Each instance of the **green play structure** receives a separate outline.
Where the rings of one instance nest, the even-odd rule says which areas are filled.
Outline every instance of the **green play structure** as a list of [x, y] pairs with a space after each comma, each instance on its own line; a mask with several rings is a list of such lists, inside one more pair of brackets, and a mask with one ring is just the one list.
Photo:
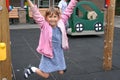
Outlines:
[[93, 35], [104, 34], [104, 24], [103, 26], [104, 22], [104, 13], [93, 3], [89, 1], [82, 1], [78, 2], [74, 10], [72, 15], [71, 16], [69, 20], [69, 27], [67, 31], [68, 34], [71, 35]]

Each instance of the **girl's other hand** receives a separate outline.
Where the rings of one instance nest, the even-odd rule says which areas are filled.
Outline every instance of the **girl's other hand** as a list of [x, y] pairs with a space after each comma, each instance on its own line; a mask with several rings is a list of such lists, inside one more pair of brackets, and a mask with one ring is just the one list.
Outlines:
[[28, 4], [30, 7], [34, 7], [34, 5], [31, 0], [27, 0]]

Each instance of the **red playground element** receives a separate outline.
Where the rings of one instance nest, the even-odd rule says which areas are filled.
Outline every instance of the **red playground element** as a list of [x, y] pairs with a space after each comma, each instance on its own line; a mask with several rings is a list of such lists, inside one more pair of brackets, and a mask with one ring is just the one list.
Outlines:
[[6, 6], [9, 12], [9, 0], [6, 0]]
[[110, 0], [105, 0], [105, 6], [106, 8], [109, 7], [110, 3]]

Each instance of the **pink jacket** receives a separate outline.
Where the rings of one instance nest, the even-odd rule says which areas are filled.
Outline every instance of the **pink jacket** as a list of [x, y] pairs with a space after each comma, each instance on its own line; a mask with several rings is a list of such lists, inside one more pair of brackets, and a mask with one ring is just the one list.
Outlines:
[[[39, 44], [36, 50], [41, 54], [45, 55], [46, 57], [53, 58], [52, 43], [52, 28], [42, 15], [40, 13], [37, 7], [38, 6], [33, 6], [35, 7], [31, 7], [31, 10], [33, 14], [33, 17], [36, 22], [40, 27], [41, 31], [39, 42]], [[61, 15], [61, 19], [59, 20], [57, 25], [60, 29], [62, 33], [62, 47], [63, 49], [67, 49], [69, 48], [68, 43], [68, 39], [66, 33], [65, 25], [68, 19], [71, 15], [75, 6], [76, 6], [77, 1], [75, 0], [71, 0], [69, 4], [64, 13], [64, 14]]]

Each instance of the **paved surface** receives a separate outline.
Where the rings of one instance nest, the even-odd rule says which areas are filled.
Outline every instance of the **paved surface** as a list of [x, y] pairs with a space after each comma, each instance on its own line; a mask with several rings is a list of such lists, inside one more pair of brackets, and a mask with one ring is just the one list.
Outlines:
[[119, 27], [120, 29], [120, 16], [116, 16], [115, 19], [115, 27]]
[[[70, 50], [66, 51], [65, 52], [65, 56], [67, 67], [67, 71], [64, 75], [60, 75], [56, 72], [51, 74], [50, 78], [48, 79], [47, 80], [120, 80], [120, 48], [120, 35], [119, 37], [120, 32], [120, 28], [117, 27], [120, 27], [119, 17], [116, 18], [115, 29], [114, 39], [113, 48], [113, 61], [112, 70], [108, 71], [104, 71], [102, 66], [103, 62], [103, 50], [104, 45], [103, 41], [104, 39], [104, 35], [96, 36], [82, 36], [74, 37], [68, 36], [69, 38]], [[40, 30], [36, 27], [39, 27], [35, 24], [13, 24], [15, 25], [10, 25], [11, 47], [12, 63], [13, 67], [14, 79], [12, 80], [24, 80], [23, 76], [23, 72], [24, 68], [28, 66], [30, 64], [35, 65], [37, 68], [39, 63], [40, 58], [41, 54], [40, 56], [36, 51], [36, 48], [38, 44], [39, 34]], [[35, 74], [34, 74], [27, 80], [45, 80], [47, 79], [44, 79]]]

